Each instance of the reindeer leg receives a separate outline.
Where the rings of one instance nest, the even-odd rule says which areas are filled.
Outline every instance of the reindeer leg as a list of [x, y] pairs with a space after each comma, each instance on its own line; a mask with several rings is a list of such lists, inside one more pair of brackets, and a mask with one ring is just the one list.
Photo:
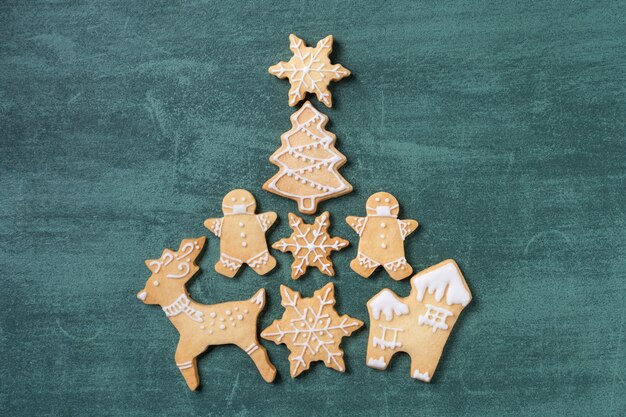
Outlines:
[[257, 367], [262, 377], [266, 382], [271, 383], [275, 379], [276, 373], [276, 369], [269, 359], [266, 349], [255, 340], [251, 340], [249, 343], [239, 345], [251, 358]]
[[195, 391], [200, 383], [196, 361], [196, 357], [189, 353], [188, 346], [181, 341], [178, 344], [175, 356], [175, 361], [185, 380], [190, 390]]

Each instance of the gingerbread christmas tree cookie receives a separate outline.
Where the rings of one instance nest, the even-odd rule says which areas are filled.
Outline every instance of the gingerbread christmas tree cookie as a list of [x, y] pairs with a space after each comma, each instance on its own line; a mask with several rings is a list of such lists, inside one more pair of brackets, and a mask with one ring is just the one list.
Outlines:
[[433, 376], [450, 333], [464, 307], [468, 305], [472, 298], [471, 293], [457, 264], [450, 259], [429, 268], [415, 275], [411, 280], [411, 292], [408, 297], [401, 298], [388, 289], [384, 289], [367, 302], [370, 318], [370, 330], [367, 353], [367, 366], [381, 370], [386, 369], [393, 355], [398, 352], [407, 352], [411, 359], [411, 377], [428, 383]]
[[357, 257], [350, 264], [351, 268], [366, 279], [381, 265], [394, 280], [400, 280], [409, 276], [412, 272], [412, 267], [406, 262], [404, 247], [404, 239], [416, 230], [419, 224], [414, 220], [398, 220], [399, 206], [398, 202], [394, 196], [385, 192], [379, 192], [371, 195], [366, 204], [367, 217], [348, 216], [346, 221], [357, 233], [360, 237]]
[[271, 271], [276, 265], [276, 259], [269, 254], [265, 234], [275, 221], [277, 217], [276, 213], [270, 212], [255, 214], [256, 208], [256, 202], [252, 194], [246, 190], [239, 189], [229, 192], [223, 199], [222, 208], [225, 217], [217, 218], [212, 218], [205, 220], [204, 225], [220, 239], [220, 258], [215, 266], [215, 270], [222, 275], [233, 278], [243, 264], [248, 264], [258, 275], [263, 275]]
[[333, 37], [330, 35], [319, 41], [315, 47], [307, 47], [303, 40], [292, 34], [290, 34], [290, 49], [294, 55], [288, 62], [281, 62], [269, 68], [269, 72], [279, 78], [288, 78], [291, 85], [289, 92], [289, 105], [294, 106], [304, 98], [307, 92], [316, 94], [317, 98], [328, 107], [332, 107], [332, 96], [328, 88], [330, 82], [339, 80], [350, 75], [350, 71], [339, 64], [331, 64], [329, 56], [332, 51]]
[[299, 217], [292, 213], [289, 213], [289, 225], [293, 232], [291, 236], [280, 240], [272, 245], [273, 248], [285, 252], [289, 251], [293, 254], [294, 260], [292, 264], [292, 272], [291, 277], [295, 280], [304, 274], [309, 266], [318, 268], [319, 271], [328, 276], [334, 276], [334, 271], [332, 262], [330, 256], [332, 251], [338, 251], [348, 246], [349, 242], [341, 238], [334, 237], [330, 237], [328, 230], [330, 223], [330, 216], [328, 210], [315, 219], [314, 224], [307, 224]]
[[309, 368], [311, 362], [318, 361], [323, 361], [326, 366], [341, 372], [345, 372], [345, 365], [343, 359], [343, 352], [339, 346], [343, 337], [348, 336], [363, 325], [361, 321], [346, 315], [340, 316], [333, 307], [335, 303], [333, 282], [314, 292], [313, 298], [302, 298], [299, 292], [292, 290], [285, 286], [281, 286], [280, 290], [282, 299], [281, 303], [285, 308], [285, 312], [281, 320], [276, 320], [261, 333], [262, 337], [278, 344], [285, 343], [291, 352], [289, 356], [291, 377], [295, 377]]
[[175, 361], [189, 388], [194, 391], [200, 384], [196, 358], [210, 346], [229, 344], [235, 344], [247, 353], [253, 361], [266, 382], [273, 382], [277, 371], [270, 361], [266, 351], [257, 341], [257, 319], [265, 304], [265, 290], [261, 289], [249, 300], [235, 301], [212, 305], [200, 304], [191, 299], [186, 289], [186, 284], [199, 270], [196, 261], [204, 246], [206, 237], [194, 239], [183, 239], [177, 252], [165, 248], [160, 258], [145, 261], [152, 273], [143, 290], [137, 294], [137, 298], [147, 304], [158, 304], [179, 333], [180, 337], [175, 355]]
[[292, 128], [281, 136], [281, 146], [270, 158], [270, 162], [279, 167], [279, 171], [263, 185], [263, 189], [273, 193], [293, 200], [298, 203], [298, 210], [303, 213], [312, 214], [316, 212], [318, 203], [324, 200], [343, 195], [352, 191], [352, 186], [338, 173], [338, 169], [346, 163], [347, 158], [334, 147], [336, 136], [324, 128], [329, 119], [308, 101], [291, 116]]

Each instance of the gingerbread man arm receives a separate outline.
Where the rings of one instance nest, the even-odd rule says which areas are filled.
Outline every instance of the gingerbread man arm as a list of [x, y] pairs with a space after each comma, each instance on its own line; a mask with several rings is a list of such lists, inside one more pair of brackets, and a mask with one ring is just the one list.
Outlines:
[[266, 231], [273, 225], [277, 218], [277, 214], [274, 212], [267, 212], [265, 213], [257, 214], [256, 217], [261, 227], [264, 232]]
[[222, 228], [223, 218], [209, 218], [211, 219], [206, 219], [204, 222], [204, 226], [208, 229], [218, 237], [220, 237]]
[[398, 222], [400, 229], [401, 235], [403, 240], [409, 235], [415, 231], [419, 227], [419, 223], [415, 220], [407, 219], [409, 220], [398, 220]]
[[347, 216], [346, 221], [353, 229], [360, 237], [365, 227], [365, 225], [367, 221], [367, 217]]

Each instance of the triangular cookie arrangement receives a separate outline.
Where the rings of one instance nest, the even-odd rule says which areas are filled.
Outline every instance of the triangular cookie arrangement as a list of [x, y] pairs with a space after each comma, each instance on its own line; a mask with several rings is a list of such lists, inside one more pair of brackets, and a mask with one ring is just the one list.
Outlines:
[[[201, 385], [196, 359], [212, 345], [235, 344], [250, 357], [264, 381], [273, 383], [277, 371], [258, 339], [257, 318], [265, 306], [266, 290], [241, 279], [240, 301], [222, 301], [218, 304], [207, 305], [196, 302], [186, 289], [186, 284], [199, 270], [197, 263], [207, 241], [204, 237], [183, 239], [177, 251], [165, 249], [159, 258], [145, 261], [151, 273], [144, 288], [135, 296], [146, 304], [159, 305], [180, 336], [174, 359], [189, 389], [195, 390]], [[431, 382], [447, 341], [461, 313], [473, 297], [459, 266], [449, 259], [418, 273], [404, 283], [410, 287], [410, 294], [404, 298], [385, 288], [371, 297], [367, 303], [370, 321], [365, 364], [372, 369], [385, 370], [396, 352], [407, 352], [411, 359], [410, 377], [425, 382]], [[278, 264], [270, 249], [291, 254], [291, 280], [301, 280], [305, 275], [316, 274], [326, 280], [334, 278], [333, 257], [344, 256], [350, 241], [332, 234], [331, 213], [326, 211], [310, 219], [289, 212], [287, 216], [290, 232], [270, 246], [265, 237], [279, 215], [271, 211], [257, 213], [255, 196], [245, 189], [235, 189], [224, 195], [221, 207], [212, 211], [214, 217], [204, 220], [204, 227], [219, 239], [219, 257], [214, 269], [217, 273], [233, 279], [244, 264], [258, 275], [270, 274]], [[338, 171], [348, 160], [335, 146], [336, 136], [325, 128], [329, 118], [315, 108], [310, 101], [306, 101], [290, 117], [292, 128], [281, 135], [281, 147], [268, 158], [280, 170], [262, 186], [264, 190], [295, 201], [300, 212], [309, 215], [315, 214], [320, 202], [349, 193], [354, 189]], [[284, 314], [259, 334], [263, 339], [286, 345], [290, 352], [288, 359], [290, 377], [295, 378], [317, 361], [339, 372], [346, 372], [341, 341], [365, 324], [348, 314], [340, 315], [335, 308], [335, 283], [329, 282], [314, 292], [311, 297], [304, 297], [298, 291], [281, 284], [279, 294], [268, 294], [281, 300]], [[391, 193], [381, 191], [371, 195], [365, 203], [365, 217], [349, 216], [345, 220], [358, 236], [356, 255], [349, 267], [362, 278], [368, 278], [381, 266], [392, 280], [403, 281], [414, 273], [405, 253], [404, 241], [420, 227], [417, 221], [400, 217], [400, 203]], [[311, 48], [296, 35], [289, 35], [291, 58], [270, 67], [269, 73], [290, 82], [287, 105], [296, 106], [312, 93], [323, 105], [331, 108], [333, 99], [328, 85], [350, 75], [350, 71], [330, 59], [334, 37], [328, 35]], [[290, 278], [274, 274], [267, 279], [285, 280]]]

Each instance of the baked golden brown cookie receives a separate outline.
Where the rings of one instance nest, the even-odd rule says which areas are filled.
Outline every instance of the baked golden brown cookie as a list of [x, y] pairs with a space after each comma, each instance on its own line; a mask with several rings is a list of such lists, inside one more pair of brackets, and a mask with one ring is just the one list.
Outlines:
[[468, 305], [472, 298], [471, 293], [459, 268], [455, 261], [449, 259], [418, 273], [411, 280], [411, 292], [408, 297], [401, 298], [388, 289], [384, 289], [369, 300], [367, 304], [370, 317], [370, 330], [367, 353], [367, 366], [381, 370], [386, 369], [393, 355], [398, 352], [407, 352], [411, 359], [411, 377], [428, 383], [433, 377], [444, 347], [452, 329], [464, 307]]
[[160, 258], [145, 261], [152, 273], [144, 289], [137, 294], [137, 298], [147, 304], [157, 304], [161, 306], [165, 314], [180, 334], [175, 356], [175, 361], [190, 389], [195, 390], [200, 384], [196, 358], [210, 346], [229, 344], [235, 344], [245, 351], [253, 361], [266, 382], [273, 382], [277, 370], [270, 361], [266, 351], [257, 341], [257, 319], [265, 304], [265, 290], [261, 289], [248, 300], [227, 302], [213, 305], [200, 304], [191, 299], [186, 289], [186, 284], [199, 269], [195, 261], [203, 249], [206, 238], [201, 237], [196, 239], [183, 239], [177, 252], [165, 248]]
[[371, 195], [366, 204], [367, 217], [350, 216], [346, 218], [347, 223], [356, 231], [360, 238], [357, 257], [350, 264], [351, 268], [366, 279], [381, 265], [394, 280], [400, 280], [409, 276], [413, 272], [405, 257], [404, 244], [405, 238], [416, 230], [420, 224], [415, 220], [398, 220], [399, 206], [398, 202], [394, 196], [385, 192], [379, 192]]
[[315, 214], [319, 202], [346, 194], [352, 191], [352, 186], [337, 170], [347, 162], [346, 157], [334, 147], [336, 136], [324, 128], [329, 119], [316, 109], [308, 100], [304, 105], [291, 116], [292, 128], [281, 136], [281, 146], [270, 158], [270, 162], [281, 169], [263, 185], [263, 189], [283, 197], [291, 199], [297, 202], [299, 211], [306, 214]]
[[272, 247], [283, 252], [291, 252], [294, 258], [291, 276], [293, 280], [297, 279], [304, 274], [309, 266], [315, 267], [322, 273], [329, 276], [334, 276], [334, 271], [332, 262], [330, 256], [332, 251], [338, 251], [348, 246], [349, 242], [345, 239], [334, 237], [331, 238], [328, 232], [330, 224], [330, 216], [328, 210], [315, 219], [314, 224], [306, 224], [302, 219], [293, 213], [289, 213], [289, 225], [293, 231], [292, 235], [273, 244]]
[[218, 218], [212, 218], [205, 220], [204, 225], [220, 239], [220, 259], [215, 266], [215, 270], [219, 273], [230, 278], [234, 277], [237, 272], [243, 264], [248, 264], [258, 275], [264, 275], [272, 270], [276, 265], [276, 259], [269, 254], [265, 234], [275, 221], [277, 217], [276, 212], [270, 212], [255, 214], [256, 202], [252, 194], [245, 190], [237, 189], [228, 193], [223, 199], [222, 206], [224, 217]]
[[307, 47], [303, 40], [292, 34], [290, 34], [290, 49], [294, 55], [288, 62], [282, 61], [269, 68], [269, 72], [279, 78], [288, 78], [291, 85], [289, 92], [289, 105], [294, 106], [299, 102], [304, 99], [307, 92], [316, 94], [317, 98], [328, 107], [332, 107], [332, 96], [328, 88], [330, 82], [339, 80], [350, 75], [350, 71], [339, 64], [331, 64], [329, 56], [332, 51], [333, 37], [330, 35], [319, 41], [315, 47]]
[[348, 336], [363, 325], [361, 321], [346, 315], [340, 316], [333, 307], [335, 303], [333, 282], [314, 292], [313, 298], [302, 298], [299, 292], [294, 291], [283, 285], [280, 288], [282, 300], [281, 304], [286, 308], [281, 320], [276, 320], [261, 333], [261, 337], [279, 344], [284, 343], [292, 351], [289, 356], [290, 366], [290, 375], [294, 378], [309, 368], [311, 362], [318, 361], [323, 361], [326, 366], [341, 372], [345, 371], [343, 352], [339, 346], [343, 337]]

